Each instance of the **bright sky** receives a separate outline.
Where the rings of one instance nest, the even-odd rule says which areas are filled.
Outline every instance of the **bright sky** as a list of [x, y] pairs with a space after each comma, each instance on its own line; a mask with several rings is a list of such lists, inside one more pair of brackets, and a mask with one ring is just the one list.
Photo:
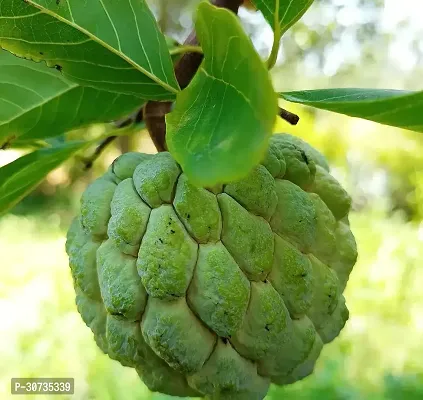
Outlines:
[[[411, 46], [416, 37], [422, 38], [419, 47], [423, 53], [423, 34], [422, 13], [423, 5], [421, 0], [385, 0], [382, 17], [378, 16], [380, 31], [396, 35], [389, 49], [389, 55], [393, 63], [403, 70], [408, 71], [416, 67], [417, 57]], [[317, 12], [313, 12], [313, 6], [303, 18], [303, 22], [311, 26], [325, 25], [335, 22], [347, 27], [353, 27], [368, 21], [374, 20], [375, 16], [371, 8], [360, 6], [358, 0], [334, 0], [333, 3], [338, 6], [342, 6], [341, 11], [337, 12], [331, 6], [321, 9]], [[360, 47], [351, 34], [345, 33], [341, 44], [332, 46], [327, 52], [326, 57], [327, 62], [323, 72], [330, 76], [335, 74], [341, 64], [356, 59], [360, 53]], [[263, 53], [267, 53], [273, 40], [273, 34], [271, 30], [264, 22], [262, 16], [258, 13], [251, 13], [244, 11], [240, 14], [261, 29], [260, 34], [256, 39], [256, 45], [261, 50], [266, 49]], [[316, 71], [315, 65], [317, 61], [311, 54], [310, 59], [306, 60], [310, 71]], [[279, 61], [283, 60], [282, 53]]]
[[[383, 29], [387, 32], [396, 32], [396, 39], [392, 44], [390, 50], [390, 56], [399, 66], [403, 70], [410, 70], [416, 66], [417, 60], [415, 53], [411, 50], [411, 42], [417, 37], [423, 38], [422, 10], [423, 4], [418, 0], [385, 0], [385, 6], [382, 24]], [[407, 28], [401, 30], [397, 30], [398, 24], [404, 21], [407, 21]], [[423, 52], [423, 39], [420, 39], [419, 49]]]
[[383, 25], [386, 29], [391, 29], [395, 27], [400, 21], [404, 20], [408, 20], [409, 24], [416, 30], [422, 30], [422, 7], [423, 5], [420, 0], [385, 0], [384, 16]]

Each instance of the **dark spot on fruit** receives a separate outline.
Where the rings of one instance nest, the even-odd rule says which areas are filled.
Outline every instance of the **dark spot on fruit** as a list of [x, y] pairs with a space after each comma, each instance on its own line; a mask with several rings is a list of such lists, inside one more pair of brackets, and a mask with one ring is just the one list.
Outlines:
[[187, 214], [186, 217], [189, 221], [190, 218], [190, 214]]
[[62, 71], [62, 66], [58, 65], [53, 66], [59, 71]]
[[56, 0], [56, 5], [59, 5], [61, 1], [62, 0]]
[[222, 338], [223, 343], [226, 344], [228, 343], [228, 339], [226, 338]]
[[118, 317], [124, 317], [124, 314], [119, 312], [115, 312], [110, 314], [113, 316]]
[[40, 56], [41, 55], [45, 54], [43, 52], [39, 52]]
[[265, 326], [266, 331], [270, 331], [270, 329], [268, 325]]
[[303, 272], [301, 275], [302, 279], [303, 278], [307, 276], [307, 273]]
[[162, 238], [159, 238], [159, 240], [163, 245], [163, 241]]
[[308, 166], [309, 162], [308, 158], [306, 154], [302, 149], [301, 151], [301, 155], [304, 161]]
[[175, 230], [171, 229], [171, 234], [175, 234]]
[[113, 174], [115, 174], [114, 168], [115, 170], [115, 164], [118, 158], [117, 158], [112, 162], [111, 169]]

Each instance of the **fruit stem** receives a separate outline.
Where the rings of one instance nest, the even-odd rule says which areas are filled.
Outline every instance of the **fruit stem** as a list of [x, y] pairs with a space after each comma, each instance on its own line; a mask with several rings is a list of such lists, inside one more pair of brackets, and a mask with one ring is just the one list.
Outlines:
[[274, 38], [271, 53], [267, 61], [267, 68], [270, 70], [275, 66], [277, 59], [279, 51], [281, 39], [281, 29], [279, 21], [279, 0], [276, 0], [274, 19]]
[[[166, 102], [149, 101], [144, 108], [144, 113], [147, 112], [143, 117], [152, 140], [155, 145], [158, 152], [162, 151], [166, 151], [167, 148], [165, 139], [166, 133], [165, 115], [171, 111], [172, 103]], [[195, 52], [190, 51], [184, 54], [177, 63], [175, 67], [175, 75], [181, 89], [184, 89], [190, 82], [196, 73], [203, 59], [203, 53]], [[228, 9], [237, 14], [239, 8], [244, 0], [214, 0], [213, 3], [215, 6]], [[199, 44], [194, 30], [193, 30], [184, 43], [183, 47], [190, 47], [197, 48]]]

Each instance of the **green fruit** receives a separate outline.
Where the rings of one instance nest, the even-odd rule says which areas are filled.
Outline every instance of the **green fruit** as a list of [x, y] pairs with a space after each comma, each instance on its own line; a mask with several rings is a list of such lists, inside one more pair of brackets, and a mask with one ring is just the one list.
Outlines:
[[272, 137], [266, 157], [245, 179], [208, 190], [192, 185], [169, 153], [148, 154], [128, 153], [116, 159], [106, 174], [90, 185], [82, 197], [80, 215], [71, 225], [66, 245], [75, 286], [77, 307], [83, 319], [93, 332], [98, 346], [113, 359], [136, 369], [142, 379], [151, 390], [178, 396], [207, 396], [212, 399], [262, 400], [271, 382], [281, 385], [292, 383], [311, 374], [323, 346], [338, 335], [349, 316], [342, 293], [357, 257], [356, 244], [348, 224], [350, 197], [331, 175], [324, 157], [309, 145], [290, 135], [282, 134]]

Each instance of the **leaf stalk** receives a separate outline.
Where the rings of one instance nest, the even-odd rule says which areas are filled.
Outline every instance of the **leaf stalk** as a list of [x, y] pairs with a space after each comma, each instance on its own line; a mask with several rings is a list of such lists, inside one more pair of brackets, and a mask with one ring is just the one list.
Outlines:
[[171, 56], [181, 54], [190, 53], [194, 53], [203, 54], [203, 51], [201, 46], [189, 45], [181, 45], [183, 46], [179, 46], [171, 50], [170, 51]]
[[274, 19], [274, 38], [271, 53], [266, 63], [267, 64], [267, 68], [270, 70], [275, 66], [277, 59], [279, 51], [281, 40], [282, 35], [279, 20], [279, 0], [276, 0]]

